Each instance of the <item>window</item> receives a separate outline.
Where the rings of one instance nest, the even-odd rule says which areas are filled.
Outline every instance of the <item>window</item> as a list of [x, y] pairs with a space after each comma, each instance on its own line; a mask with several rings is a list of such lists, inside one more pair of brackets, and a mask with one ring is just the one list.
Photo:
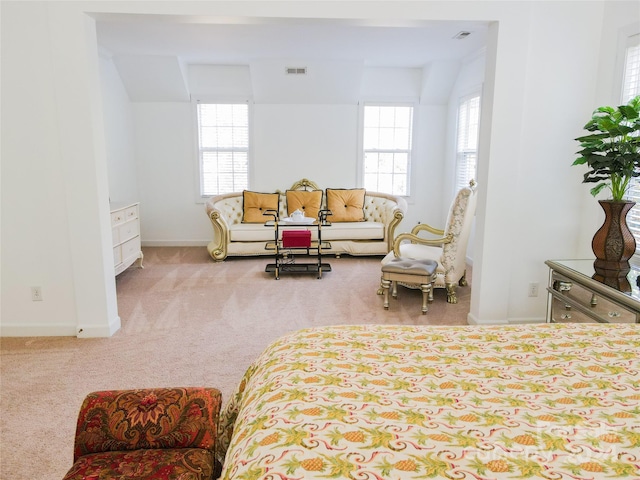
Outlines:
[[248, 188], [249, 128], [249, 109], [248, 104], [222, 104], [198, 103], [197, 109], [199, 148], [200, 182], [200, 191], [202, 196], [209, 196], [240, 191]]
[[[626, 104], [631, 99], [640, 94], [640, 34], [628, 38], [625, 54], [622, 91], [621, 100], [622, 104]], [[636, 250], [636, 255], [640, 254], [640, 182], [637, 176], [631, 180], [629, 189], [627, 193], [627, 198], [637, 203], [627, 215], [627, 223], [630, 229], [635, 236], [637, 245]]]
[[475, 93], [461, 98], [458, 109], [456, 153], [456, 165], [455, 182], [457, 191], [464, 187], [469, 185], [469, 181], [476, 178], [477, 161], [478, 153], [478, 143], [480, 112], [480, 93]]
[[[623, 79], [622, 98], [623, 105], [636, 96], [640, 94], [640, 40], [637, 40], [637, 44], [626, 49], [625, 62], [625, 67]], [[636, 37], [640, 37], [639, 33]]]
[[401, 196], [409, 196], [409, 183], [412, 142], [413, 106], [387, 105], [364, 105], [363, 139], [363, 184], [366, 189]]

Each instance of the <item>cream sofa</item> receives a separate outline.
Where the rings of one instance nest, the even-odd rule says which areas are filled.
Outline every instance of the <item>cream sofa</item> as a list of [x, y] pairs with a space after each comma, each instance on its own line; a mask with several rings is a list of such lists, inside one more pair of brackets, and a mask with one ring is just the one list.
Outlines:
[[[385, 255], [393, 248], [394, 232], [407, 210], [407, 203], [403, 198], [381, 193], [366, 191], [364, 203], [364, 222], [332, 222], [331, 227], [322, 227], [322, 240], [330, 243], [331, 249], [323, 249], [323, 254], [378, 255]], [[214, 238], [207, 247], [212, 258], [217, 261], [223, 261], [229, 256], [246, 256], [273, 255], [273, 251], [265, 248], [266, 242], [273, 240], [273, 229], [258, 223], [243, 223], [243, 192], [238, 192], [211, 197], [204, 206], [213, 228]], [[306, 179], [302, 179], [294, 184], [289, 190], [318, 190], [317, 184]], [[279, 191], [280, 196], [279, 211], [280, 218], [287, 217], [286, 194]]]

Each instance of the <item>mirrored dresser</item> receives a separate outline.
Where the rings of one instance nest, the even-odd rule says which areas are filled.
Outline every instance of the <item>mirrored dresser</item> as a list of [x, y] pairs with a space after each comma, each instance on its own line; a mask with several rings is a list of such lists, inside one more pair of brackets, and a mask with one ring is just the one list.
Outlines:
[[617, 277], [603, 276], [595, 271], [592, 260], [549, 260], [544, 263], [550, 268], [549, 276], [546, 322], [609, 323], [640, 323], [640, 293], [639, 282], [640, 268], [633, 266], [626, 276]]

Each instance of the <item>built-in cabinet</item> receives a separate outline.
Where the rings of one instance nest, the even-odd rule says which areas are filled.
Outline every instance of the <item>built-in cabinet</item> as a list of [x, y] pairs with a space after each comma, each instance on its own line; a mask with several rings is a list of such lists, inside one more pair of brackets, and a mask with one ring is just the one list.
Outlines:
[[143, 254], [141, 248], [139, 213], [139, 203], [130, 203], [126, 204], [111, 204], [111, 221], [115, 275], [119, 275], [130, 266], [137, 261], [142, 269]]

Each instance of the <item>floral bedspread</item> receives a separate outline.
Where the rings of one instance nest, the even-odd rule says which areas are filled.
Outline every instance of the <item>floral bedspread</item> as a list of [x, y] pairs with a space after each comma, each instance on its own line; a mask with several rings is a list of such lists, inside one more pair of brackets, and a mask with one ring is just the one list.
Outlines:
[[221, 479], [349, 479], [360, 480], [448, 478], [453, 479], [503, 479], [526, 478], [569, 479], [640, 478], [640, 325], [547, 324], [543, 325], [443, 327], [415, 326], [348, 326], [305, 329], [286, 336], [272, 344], [249, 369], [221, 416], [220, 449], [227, 454]]

